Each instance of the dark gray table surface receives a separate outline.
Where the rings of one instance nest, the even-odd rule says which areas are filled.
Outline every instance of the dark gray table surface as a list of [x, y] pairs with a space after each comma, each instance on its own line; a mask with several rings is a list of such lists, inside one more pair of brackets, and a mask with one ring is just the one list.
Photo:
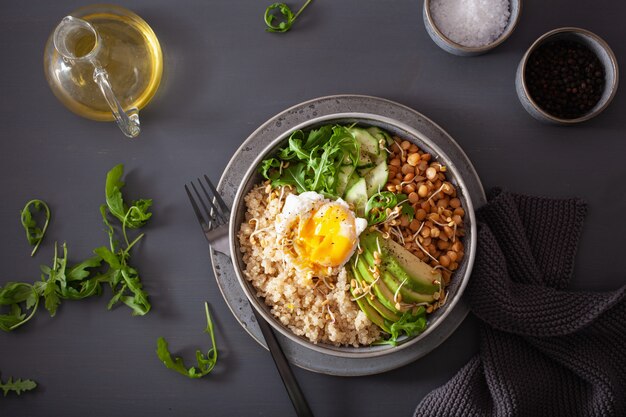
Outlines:
[[[21, 330], [0, 334], [0, 370], [3, 377], [30, 377], [40, 382], [35, 392], [0, 399], [0, 416], [15, 416], [236, 415], [283, 416], [295, 414], [269, 355], [239, 326], [222, 299], [212, 275], [206, 247], [181, 185], [202, 172], [217, 180], [233, 152], [254, 129], [279, 111], [305, 100], [329, 94], [354, 93], [384, 97], [411, 106], [444, 127], [469, 154], [486, 188], [498, 185], [519, 192], [559, 197], [581, 196], [590, 206], [572, 286], [592, 290], [609, 290], [624, 283], [623, 265], [626, 162], [626, 101], [621, 90], [610, 107], [598, 118], [575, 128], [550, 127], [536, 122], [521, 108], [514, 90], [514, 71], [524, 51], [541, 34], [556, 27], [572, 25], [595, 31], [613, 47], [622, 68], [626, 68], [626, 25], [622, 24], [626, 3], [614, 1], [525, 1], [520, 25], [507, 42], [484, 57], [460, 58], [444, 53], [428, 38], [422, 23], [421, 1], [342, 0], [313, 2], [289, 34], [279, 35], [264, 33], [262, 16], [268, 1], [196, 1], [140, 0], [123, 2], [147, 20], [160, 38], [165, 57], [165, 77], [156, 99], [141, 112], [143, 132], [137, 140], [126, 140], [112, 123], [99, 123], [75, 117], [54, 98], [42, 74], [43, 44], [58, 21], [83, 2], [60, 0], [56, 1], [3, 1], [0, 5], [0, 229], [1, 285], [8, 281], [39, 279], [39, 264], [50, 263], [54, 241], [67, 242], [71, 260], [86, 258], [91, 249], [107, 243], [97, 207], [103, 202], [105, 172], [118, 162], [126, 164], [129, 196], [154, 198], [154, 218], [133, 258], [154, 308], [146, 317], [132, 317], [125, 306], [107, 312], [108, 288], [102, 297], [63, 304], [54, 319], [42, 311]], [[408, 415], [426, 393], [445, 382], [477, 351], [477, 320], [470, 316], [452, 337], [431, 354], [403, 368], [380, 375], [356, 378], [329, 377], [298, 369], [294, 370], [317, 416]], [[209, 301], [215, 319], [220, 358], [213, 374], [201, 380], [189, 380], [166, 369], [155, 356], [156, 338], [166, 336], [175, 352], [191, 359], [196, 347], [208, 348], [203, 311], [203, 301]], [[33, 260], [19, 221], [19, 210], [33, 196], [47, 200], [55, 216], [40, 251]]]

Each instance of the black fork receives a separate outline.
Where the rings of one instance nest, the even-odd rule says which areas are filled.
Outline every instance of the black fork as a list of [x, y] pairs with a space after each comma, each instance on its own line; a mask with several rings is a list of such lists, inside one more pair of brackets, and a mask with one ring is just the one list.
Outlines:
[[[193, 182], [185, 186], [188, 197], [205, 236], [210, 245], [215, 250], [230, 256], [228, 241], [228, 226], [230, 210], [207, 175], [203, 175], [204, 182], [198, 177], [197, 182], [198, 186]], [[251, 307], [253, 312], [290, 398], [299, 417], [314, 417], [312, 412], [282, 350], [271, 327], [252, 305]]]

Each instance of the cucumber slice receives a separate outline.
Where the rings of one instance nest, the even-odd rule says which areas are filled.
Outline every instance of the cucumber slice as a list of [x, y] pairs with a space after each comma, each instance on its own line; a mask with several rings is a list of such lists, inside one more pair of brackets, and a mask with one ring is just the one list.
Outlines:
[[346, 190], [350, 179], [355, 170], [354, 165], [343, 165], [339, 170], [337, 181], [337, 185], [336, 192], [337, 190], [337, 195], [342, 196]]
[[376, 137], [372, 136], [368, 130], [362, 128], [354, 127], [350, 129], [351, 133], [357, 141], [361, 145], [361, 149], [370, 155], [377, 156], [379, 155], [380, 151], [378, 140]]
[[[361, 177], [355, 170], [350, 177], [346, 186], [346, 191], [350, 189]], [[344, 193], [341, 197], [345, 196], [345, 191]]]
[[383, 161], [366, 174], [364, 178], [366, 182], [366, 190], [368, 198], [379, 191], [383, 189], [388, 180], [389, 171], [386, 163], [387, 162]]
[[372, 156], [371, 156], [362, 150], [359, 156], [359, 160], [357, 166], [359, 168], [366, 168], [375, 166]]
[[369, 127], [367, 130], [370, 135], [374, 137], [377, 141], [380, 141], [380, 138], [384, 140], [386, 144], [391, 144], [392, 140], [391, 136], [388, 133], [381, 129], [373, 126], [374, 127]]
[[350, 204], [353, 204], [356, 214], [360, 217], [364, 217], [365, 207], [368, 200], [366, 182], [364, 178], [361, 178], [353, 184], [345, 193], [345, 201]]

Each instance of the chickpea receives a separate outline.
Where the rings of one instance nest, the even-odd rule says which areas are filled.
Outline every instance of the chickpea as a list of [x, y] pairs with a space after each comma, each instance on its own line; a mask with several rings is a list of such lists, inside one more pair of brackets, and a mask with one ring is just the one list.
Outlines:
[[440, 207], [444, 208], [448, 206], [449, 204], [449, 200], [446, 198], [442, 198], [437, 201], [437, 206]]
[[413, 192], [411, 192], [408, 196], [409, 201], [413, 204], [417, 203], [417, 202], [419, 199], [419, 197], [417, 193]]
[[463, 249], [463, 245], [458, 239], [457, 242], [456, 240], [452, 246], [452, 250], [458, 253], [459, 251], [460, 253]]
[[420, 155], [417, 153], [410, 153], [407, 158], [407, 163], [414, 167], [417, 166], [420, 160]]
[[423, 184], [419, 186], [418, 191], [418, 195], [421, 197], [426, 197], [428, 194], [428, 187], [425, 185]]
[[404, 192], [408, 195], [415, 192], [416, 189], [414, 184], [406, 184], [404, 188]]
[[431, 228], [430, 235], [433, 238], [438, 238], [440, 234], [440, 230], [438, 228], [434, 227], [435, 228]]
[[436, 169], [431, 166], [432, 167], [427, 168], [425, 174], [427, 179], [431, 180], [431, 181], [435, 179], [437, 177], [437, 173]]
[[452, 271], [456, 271], [454, 270], [458, 269], [458, 265], [459, 267], [458, 263], [454, 262], [452, 262], [449, 266], [448, 268]]
[[453, 215], [452, 217], [452, 221], [454, 221], [454, 222], [457, 226], [461, 225], [462, 221], [462, 220], [461, 216], [457, 215]]
[[450, 238], [452, 238], [454, 234], [454, 230], [452, 228], [448, 226], [444, 226], [444, 233]]
[[438, 239], [437, 245], [438, 249], [443, 251], [444, 250], [448, 249], [450, 246], [449, 242], [440, 239], [439, 241]]
[[430, 235], [430, 228], [426, 226], [424, 226], [420, 232], [420, 235], [424, 237], [426, 237]]
[[455, 209], [460, 207], [461, 204], [460, 199], [459, 199], [455, 197], [450, 200], [450, 206]]
[[446, 255], [448, 256], [451, 261], [456, 262], [459, 258], [457, 253], [453, 251], [447, 251]]
[[414, 177], [414, 167], [408, 164], [404, 164], [401, 168], [401, 172], [406, 175], [407, 174], [412, 174]]
[[447, 255], [443, 255], [439, 257], [439, 262], [443, 267], [447, 268], [450, 264], [451, 263], [450, 259]]
[[453, 213], [462, 217], [465, 215], [465, 212], [463, 208], [459, 207], [457, 208], [455, 208]]

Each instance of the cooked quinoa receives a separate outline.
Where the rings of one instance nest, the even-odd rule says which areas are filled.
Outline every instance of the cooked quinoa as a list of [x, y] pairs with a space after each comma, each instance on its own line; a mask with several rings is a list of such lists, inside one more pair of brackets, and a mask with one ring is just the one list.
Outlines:
[[241, 226], [238, 236], [245, 266], [244, 274], [257, 291], [257, 296], [262, 298], [271, 309], [272, 314], [295, 334], [306, 338], [315, 343], [321, 342], [336, 345], [346, 345], [353, 346], [368, 345], [381, 338], [381, 330], [368, 319], [351, 298], [349, 290], [349, 280], [345, 268], [341, 268], [337, 275], [319, 279], [296, 269], [278, 238], [274, 226], [276, 218], [282, 209], [286, 196], [291, 193], [288, 187], [272, 189], [263, 185], [253, 189], [244, 198], [246, 206], [245, 221]]

